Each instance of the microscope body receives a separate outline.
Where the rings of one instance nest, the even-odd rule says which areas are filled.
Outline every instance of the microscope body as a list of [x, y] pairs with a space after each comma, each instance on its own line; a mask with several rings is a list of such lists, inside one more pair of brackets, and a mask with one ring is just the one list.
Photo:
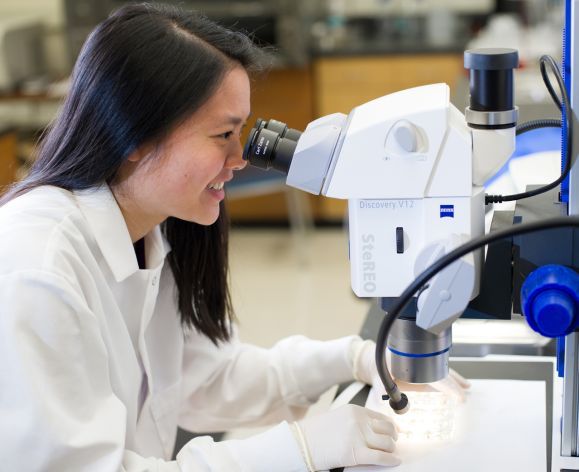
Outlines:
[[[348, 199], [351, 275], [352, 289], [359, 297], [396, 297], [427, 266], [431, 254], [437, 245], [447, 246], [455, 235], [460, 239], [470, 239], [484, 233], [484, 191], [472, 183], [472, 138], [461, 113], [450, 103], [448, 87], [443, 83], [400, 92], [377, 99], [353, 110], [335, 166], [321, 193], [327, 196]], [[479, 268], [481, 262], [479, 253], [475, 263]], [[478, 293], [474, 283], [472, 297]]]
[[[514, 150], [515, 129], [471, 129], [460, 111], [451, 104], [447, 84], [435, 84], [405, 90], [382, 97], [357, 107], [349, 115], [335, 114], [312, 122], [298, 141], [286, 183], [316, 194], [348, 200], [349, 250], [352, 289], [358, 297], [377, 297], [383, 300], [394, 299], [423, 271], [439, 258], [467, 241], [484, 234], [485, 201], [482, 183], [500, 167]], [[484, 255], [480, 250], [465, 256], [436, 277], [418, 299], [413, 313], [396, 321], [388, 344], [394, 376], [408, 381], [424, 383], [435, 381], [447, 375], [449, 353], [452, 342], [451, 325], [463, 312], [470, 301], [478, 295]], [[312, 168], [320, 169], [317, 178], [312, 179]]]
[[[258, 120], [246, 144], [244, 156], [253, 165], [266, 169], [272, 168], [287, 173], [287, 185], [318, 195], [348, 200], [349, 245], [352, 289], [358, 297], [396, 298], [421, 273], [439, 258], [466, 242], [484, 234], [485, 195], [482, 184], [502, 167], [515, 148], [516, 110], [512, 103], [512, 70], [518, 63], [518, 55], [513, 49], [465, 52], [465, 66], [471, 70], [471, 105], [464, 115], [450, 103], [450, 93], [447, 84], [434, 84], [405, 90], [381, 97], [354, 108], [348, 115], [337, 113], [312, 121], [301, 134], [274, 120]], [[414, 313], [397, 321], [389, 340], [394, 375], [401, 379], [414, 382], [431, 382], [447, 376], [452, 323], [462, 314], [470, 301], [478, 295], [484, 255], [480, 250], [463, 257], [435, 276], [417, 297]], [[494, 92], [501, 89], [498, 101]]]
[[[348, 116], [341, 114], [329, 115], [310, 123], [297, 143], [287, 180], [288, 185], [316, 194], [348, 200], [349, 224], [349, 247], [352, 289], [358, 297], [397, 297], [410, 282], [436, 259], [468, 240], [484, 234], [484, 190], [479, 184], [501, 166], [514, 149], [514, 128], [497, 130], [475, 129], [469, 127], [463, 114], [450, 103], [448, 85], [434, 84], [405, 90], [382, 97], [357, 107]], [[420, 327], [441, 333], [460, 315], [470, 300], [477, 296], [483, 257], [479, 250], [454, 266], [454, 276], [447, 280], [446, 294], [454, 293], [449, 300], [432, 300], [423, 306], [417, 321]], [[485, 151], [492, 149], [492, 158], [478, 163], [475, 143], [484, 143]]]

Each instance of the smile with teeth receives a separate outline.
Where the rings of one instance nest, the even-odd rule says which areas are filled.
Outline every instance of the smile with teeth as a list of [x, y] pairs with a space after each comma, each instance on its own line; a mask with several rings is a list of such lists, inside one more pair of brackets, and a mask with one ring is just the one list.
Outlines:
[[219, 183], [214, 183], [209, 185], [208, 188], [209, 189], [215, 190], [219, 190], [223, 189], [224, 185], [224, 182], [217, 182]]

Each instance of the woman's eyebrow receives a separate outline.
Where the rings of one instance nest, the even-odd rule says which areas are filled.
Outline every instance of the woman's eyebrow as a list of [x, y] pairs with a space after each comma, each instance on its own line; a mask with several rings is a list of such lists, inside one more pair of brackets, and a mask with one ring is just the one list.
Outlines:
[[247, 117], [245, 119], [241, 117], [234, 115], [230, 115], [225, 117], [223, 121], [226, 124], [237, 125], [241, 124], [246, 123], [249, 118], [250, 118], [252, 113], [250, 112]]

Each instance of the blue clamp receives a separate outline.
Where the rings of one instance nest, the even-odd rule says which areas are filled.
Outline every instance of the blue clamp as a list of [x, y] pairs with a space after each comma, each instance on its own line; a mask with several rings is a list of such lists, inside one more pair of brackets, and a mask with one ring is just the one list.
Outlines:
[[526, 279], [521, 289], [521, 302], [523, 313], [530, 327], [541, 335], [552, 338], [566, 335], [579, 327], [579, 275], [573, 270], [563, 266], [555, 265], [545, 265], [532, 272]]

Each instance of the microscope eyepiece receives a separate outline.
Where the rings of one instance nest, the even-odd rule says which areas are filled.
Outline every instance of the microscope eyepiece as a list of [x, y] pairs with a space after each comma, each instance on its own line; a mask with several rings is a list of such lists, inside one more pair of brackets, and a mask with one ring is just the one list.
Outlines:
[[267, 170], [271, 168], [287, 174], [301, 133], [297, 130], [288, 128], [285, 123], [275, 120], [265, 121], [259, 118], [250, 132], [244, 148], [243, 159], [248, 161], [252, 165]]

